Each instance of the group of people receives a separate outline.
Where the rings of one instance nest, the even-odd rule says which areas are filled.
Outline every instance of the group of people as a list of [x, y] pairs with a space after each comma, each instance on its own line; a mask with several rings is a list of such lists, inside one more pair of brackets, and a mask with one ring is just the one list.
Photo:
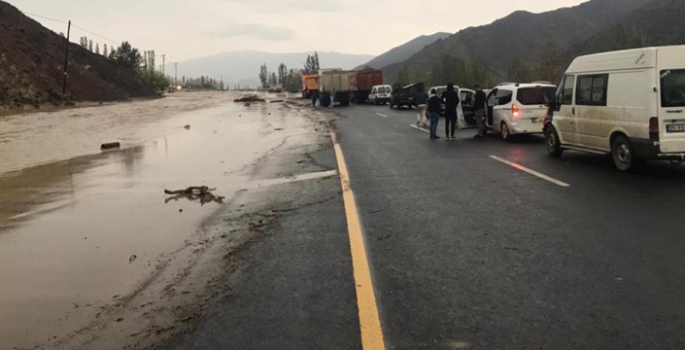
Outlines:
[[[437, 131], [442, 110], [442, 106], [445, 105], [445, 137], [447, 141], [456, 141], [455, 134], [457, 126], [457, 109], [461, 101], [458, 92], [454, 89], [454, 84], [451, 83], [447, 85], [447, 89], [440, 97], [435, 89], [430, 91], [430, 95], [424, 93], [416, 95], [417, 115], [417, 125], [421, 125], [426, 126], [426, 122], [429, 117], [430, 125], [430, 140], [436, 140], [441, 138], [437, 135]], [[478, 129], [477, 138], [482, 138], [486, 131], [484, 119], [485, 117], [485, 104], [486, 96], [484, 91], [477, 84], [475, 87], [476, 92], [473, 97], [473, 102]]]

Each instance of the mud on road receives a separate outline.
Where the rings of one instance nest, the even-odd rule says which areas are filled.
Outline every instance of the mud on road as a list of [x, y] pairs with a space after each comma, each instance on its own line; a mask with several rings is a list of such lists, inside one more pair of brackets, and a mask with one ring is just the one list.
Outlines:
[[[338, 192], [323, 184], [331, 179], [324, 177], [295, 182], [298, 175], [327, 172], [333, 169], [317, 163], [311, 155], [330, 147], [330, 115], [323, 115], [296, 104], [262, 104], [247, 106], [226, 101], [236, 96], [217, 97], [209, 94], [201, 99], [220, 99], [220, 103], [193, 102], [192, 112], [181, 112], [169, 117], [160, 116], [149, 110], [130, 124], [116, 122], [116, 116], [105, 117], [116, 132], [131, 135], [129, 147], [118, 151], [79, 156], [57, 161], [71, 153], [41, 153], [37, 159], [51, 159], [38, 165], [0, 174], [0, 187], [4, 194], [0, 201], [0, 285], [13, 287], [0, 289], [0, 336], [3, 349], [88, 349], [156, 348], [170, 342], [176, 335], [193, 329], [197, 321], [211, 313], [213, 308], [231, 293], [231, 282], [242, 270], [241, 252], [273, 232], [282, 214], [337, 197]], [[223, 204], [214, 202], [203, 205], [182, 199], [165, 203], [164, 189], [186, 188], [190, 186], [205, 186], [216, 188], [215, 194], [226, 197]], [[73, 133], [75, 143], [83, 145], [112, 134], [96, 127], [97, 122], [88, 120], [76, 124], [88, 124], [89, 134]], [[0, 158], [33, 137], [18, 133], [13, 141], [0, 143]], [[115, 110], [143, 108], [134, 104], [127, 106], [115, 106]], [[15, 161], [13, 168], [35, 163]], [[70, 142], [64, 142], [63, 150], [71, 148]], [[29, 115], [33, 120], [50, 117]], [[157, 100], [140, 103], [156, 105]], [[157, 137], [153, 130], [167, 135]]]

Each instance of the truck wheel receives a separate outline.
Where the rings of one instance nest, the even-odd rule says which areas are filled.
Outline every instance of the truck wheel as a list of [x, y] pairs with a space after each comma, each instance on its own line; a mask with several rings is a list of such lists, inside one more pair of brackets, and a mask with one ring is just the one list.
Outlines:
[[546, 147], [548, 153], [552, 156], [557, 158], [561, 156], [564, 150], [561, 146], [559, 138], [557, 133], [554, 127], [550, 125], [545, 131]]
[[623, 172], [627, 172], [633, 170], [636, 163], [636, 157], [632, 145], [627, 137], [620, 135], [613, 141], [611, 149], [612, 149], [612, 155], [615, 165], [617, 169]]

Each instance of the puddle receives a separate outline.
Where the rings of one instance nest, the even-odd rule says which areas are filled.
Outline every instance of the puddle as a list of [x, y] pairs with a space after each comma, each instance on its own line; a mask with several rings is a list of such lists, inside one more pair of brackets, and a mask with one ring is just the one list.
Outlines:
[[[219, 208], [219, 203], [201, 203], [183, 199], [166, 203], [164, 190], [184, 189], [190, 186], [207, 186], [214, 189], [213, 194], [226, 197], [227, 203], [240, 189], [249, 187], [250, 175], [245, 172], [255, 160], [281, 145], [286, 138], [308, 132], [304, 122], [287, 109], [268, 105], [246, 107], [231, 103], [219, 107], [186, 113], [156, 123], [160, 130], [174, 130], [171, 134], [132, 148], [76, 158], [32, 167], [0, 175], [0, 324], [0, 337], [3, 347], [30, 348], [53, 337], [64, 337], [94, 319], [101, 308], [116, 302], [115, 296], [124, 296], [136, 290], [155, 270], [160, 258], [172, 253], [195, 233], [200, 222]], [[189, 131], [182, 127], [191, 124]]]

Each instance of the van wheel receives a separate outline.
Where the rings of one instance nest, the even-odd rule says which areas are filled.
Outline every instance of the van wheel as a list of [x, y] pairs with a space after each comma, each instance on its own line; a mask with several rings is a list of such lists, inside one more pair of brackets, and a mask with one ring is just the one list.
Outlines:
[[559, 138], [557, 133], [554, 127], [550, 125], [545, 132], [546, 146], [548, 153], [552, 156], [557, 158], [561, 156], [564, 150], [561, 146]]
[[507, 122], [502, 122], [500, 127], [502, 139], [506, 141], [510, 141], [511, 139], [511, 135], [508, 127], [506, 123]]
[[621, 135], [614, 140], [612, 144], [612, 155], [616, 168], [621, 171], [625, 172], [629, 171], [633, 169], [636, 162], [634, 151], [630, 142], [627, 137]]

